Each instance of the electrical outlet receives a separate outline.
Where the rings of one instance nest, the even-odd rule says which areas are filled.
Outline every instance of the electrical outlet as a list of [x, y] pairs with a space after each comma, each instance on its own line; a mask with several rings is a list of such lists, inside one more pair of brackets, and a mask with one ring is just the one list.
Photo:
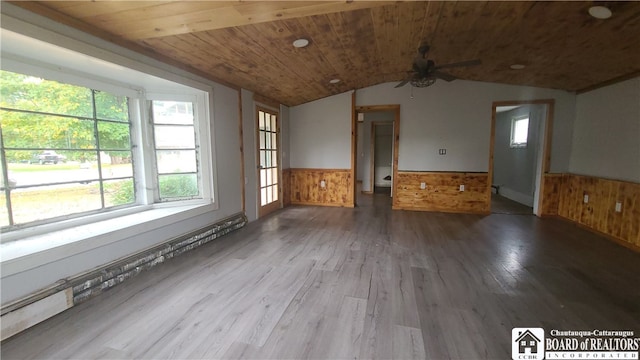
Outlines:
[[421, 182], [420, 187], [420, 189], [424, 190], [425, 188], [426, 190], [426, 184], [425, 182]]
[[438, 151], [439, 155], [446, 155], [446, 149], [439, 149]]
[[622, 203], [619, 201], [618, 200], [615, 204], [615, 212], [619, 212], [618, 213], [622, 211]]
[[589, 201], [589, 196], [588, 194], [584, 194], [583, 199], [583, 201], [586, 205]]
[[460, 185], [459, 187], [459, 191], [461, 192], [465, 191], [465, 185]]
[[326, 183], [325, 180], [321, 180], [320, 184], [321, 188], [325, 188], [326, 187]]

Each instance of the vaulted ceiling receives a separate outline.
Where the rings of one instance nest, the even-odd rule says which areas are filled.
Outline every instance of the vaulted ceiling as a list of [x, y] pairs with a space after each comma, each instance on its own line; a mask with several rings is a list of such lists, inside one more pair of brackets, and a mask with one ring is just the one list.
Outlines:
[[[480, 59], [480, 66], [446, 69], [449, 73], [461, 79], [562, 89], [569, 91], [584, 91], [617, 80], [640, 75], [640, 2], [605, 2], [579, 1], [557, 2], [477, 1], [463, 2], [445, 1], [373, 2], [353, 1], [90, 1], [15, 1], [16, 5], [225, 84], [250, 90], [287, 105], [296, 105], [346, 91], [406, 78], [419, 46], [426, 41], [431, 47], [428, 57], [438, 64]], [[607, 5], [613, 14], [611, 18], [602, 20], [591, 17], [587, 10], [594, 5]], [[292, 41], [304, 37], [311, 42], [306, 48], [293, 48]], [[526, 65], [522, 70], [510, 69], [513, 64]], [[341, 79], [337, 84], [328, 83], [332, 79]]]

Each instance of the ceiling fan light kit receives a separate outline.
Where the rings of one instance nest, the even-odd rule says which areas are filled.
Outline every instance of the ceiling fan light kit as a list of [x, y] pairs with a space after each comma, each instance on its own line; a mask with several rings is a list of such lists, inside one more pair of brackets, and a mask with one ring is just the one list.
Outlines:
[[436, 81], [436, 77], [427, 77], [425, 78], [414, 78], [410, 80], [410, 84], [414, 87], [423, 88], [423, 87], [427, 87], [433, 85]]

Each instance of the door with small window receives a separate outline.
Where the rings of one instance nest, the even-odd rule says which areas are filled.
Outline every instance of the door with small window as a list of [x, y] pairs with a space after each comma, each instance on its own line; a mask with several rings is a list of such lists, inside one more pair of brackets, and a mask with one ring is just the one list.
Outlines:
[[280, 196], [279, 176], [280, 172], [279, 157], [279, 131], [278, 112], [263, 108], [257, 107], [257, 144], [258, 152], [257, 156], [258, 164], [258, 186], [259, 216], [263, 216], [281, 207]]

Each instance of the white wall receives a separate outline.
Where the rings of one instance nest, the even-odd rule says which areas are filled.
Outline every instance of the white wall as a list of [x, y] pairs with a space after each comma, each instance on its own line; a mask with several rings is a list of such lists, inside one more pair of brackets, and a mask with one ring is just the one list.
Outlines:
[[[496, 121], [494, 151], [494, 160], [493, 185], [499, 185], [501, 194], [511, 199], [522, 203], [528, 206], [533, 206], [533, 201], [538, 150], [541, 145], [540, 128], [546, 114], [546, 105], [525, 105], [510, 111], [496, 113]], [[527, 147], [510, 148], [512, 118], [528, 115], [529, 120]]]
[[582, 94], [577, 96], [575, 127], [573, 137], [570, 169], [571, 173], [638, 182], [640, 182], [640, 77], [629, 80]]
[[9, 4], [2, 3], [2, 26], [17, 32], [26, 32], [30, 36], [53, 42], [61, 46], [73, 46], [83, 49], [104, 60], [151, 73], [178, 82], [192, 84], [196, 82], [212, 90], [214, 103], [210, 105], [211, 123], [215, 146], [215, 163], [213, 168], [217, 177], [217, 189], [219, 208], [214, 210], [179, 221], [169, 226], [152, 228], [142, 225], [136, 228], [135, 235], [124, 238], [113, 238], [107, 245], [96, 248], [86, 249], [81, 252], [51, 261], [43, 261], [30, 267], [23, 271], [9, 274], [3, 272], [1, 282], [2, 304], [22, 297], [67, 277], [75, 275], [164, 242], [178, 236], [216, 222], [241, 211], [240, 196], [241, 187], [240, 170], [240, 152], [238, 98], [236, 90], [220, 85], [86, 34], [25, 11]]
[[[551, 172], [565, 172], [569, 167], [569, 163], [576, 96], [564, 91], [547, 89], [457, 80], [450, 83], [439, 81], [431, 87], [413, 89], [414, 98], [412, 100], [409, 85], [395, 90], [395, 83], [382, 84], [358, 90], [356, 94], [357, 106], [389, 104], [400, 104], [400, 125], [399, 170], [488, 172], [492, 103], [496, 101], [550, 99], [555, 99], [555, 107], [551, 163]], [[447, 155], [437, 155], [440, 148], [447, 149]]]
[[290, 122], [290, 168], [347, 169], [351, 169], [351, 91], [289, 108]]
[[247, 90], [241, 89], [242, 105], [243, 146], [244, 161], [245, 213], [249, 221], [253, 221], [257, 219], [258, 215], [257, 182], [257, 151], [256, 147], [257, 141], [255, 103], [253, 99], [253, 93]]

